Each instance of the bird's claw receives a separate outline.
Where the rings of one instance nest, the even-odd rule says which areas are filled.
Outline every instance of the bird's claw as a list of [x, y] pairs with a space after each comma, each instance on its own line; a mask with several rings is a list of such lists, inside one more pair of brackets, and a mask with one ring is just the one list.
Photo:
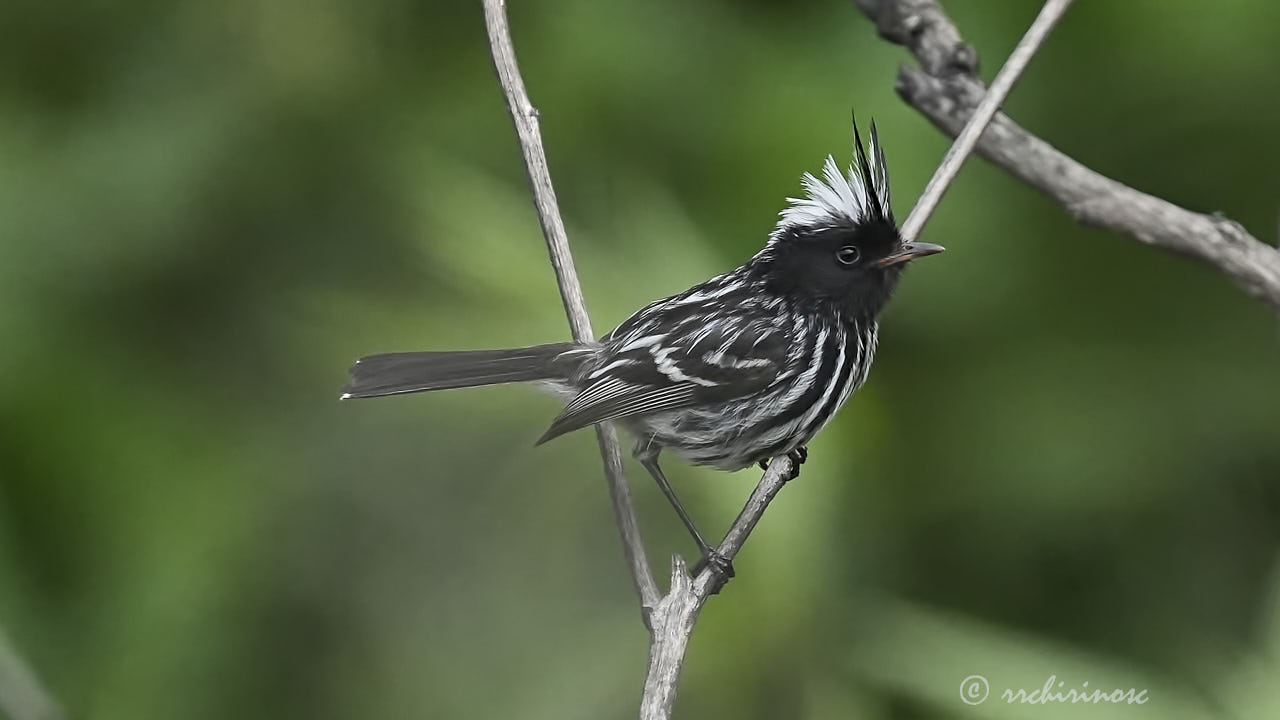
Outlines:
[[717, 594], [722, 587], [736, 574], [731, 560], [714, 548], [703, 548], [702, 558], [692, 567], [692, 573], [695, 577], [704, 569], [708, 569], [712, 572], [714, 581], [711, 588], [711, 594]]
[[807, 447], [802, 445], [798, 447], [794, 450], [788, 453], [788, 457], [792, 460], [795, 465], [802, 465], [807, 461], [808, 455]]
[[[792, 461], [792, 467], [785, 481], [789, 481], [794, 479], [800, 475], [800, 466], [804, 464], [808, 457], [807, 447], [801, 446], [787, 453], [787, 457]], [[762, 459], [758, 461], [759, 467], [763, 470], [768, 470], [770, 463], [768, 459]]]
[[808, 452], [806, 446], [801, 446], [787, 453], [787, 457], [791, 460], [791, 466], [789, 471], [783, 482], [789, 482], [795, 479], [800, 475], [801, 467], [807, 460], [808, 456]]

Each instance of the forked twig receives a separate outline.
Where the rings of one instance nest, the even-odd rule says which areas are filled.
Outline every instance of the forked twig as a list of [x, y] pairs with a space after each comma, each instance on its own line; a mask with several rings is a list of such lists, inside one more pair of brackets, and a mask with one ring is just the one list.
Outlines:
[[[651, 647], [650, 663], [640, 717], [644, 720], [660, 720], [670, 716], [683, 657], [697, 616], [709, 593], [715, 591], [709, 571], [705, 570], [691, 583], [683, 581], [684, 564], [676, 561], [673, 565], [672, 591], [661, 601], [653, 623], [655, 636]], [[997, 108], [1072, 0], [1048, 0], [996, 79], [1001, 91], [985, 98], [988, 109], [979, 108], [944, 159], [901, 230], [906, 241], [915, 239]], [[790, 459], [782, 457], [773, 459], [747, 505], [732, 526], [718, 551], [731, 560], [790, 474]]]
[[1047, 0], [1037, 17], [998, 73], [980, 104], [975, 108], [968, 121], [945, 156], [901, 228], [903, 239], [909, 242], [915, 240], [964, 162], [973, 150], [984, 131], [1029, 62], [1073, 0]]
[[[1004, 114], [997, 114], [978, 141], [977, 152], [1061, 205], [1080, 223], [1110, 230], [1140, 243], [1195, 258], [1225, 275], [1244, 291], [1280, 314], [1280, 250], [1255, 238], [1238, 223], [1220, 215], [1194, 212], [1095, 172], [1023, 128]], [[947, 134], [956, 135], [989, 92], [976, 73], [976, 56], [936, 0], [854, 0], [858, 7], [876, 22], [881, 37], [909, 48], [921, 67], [902, 66], [897, 81], [897, 91], [903, 98]]]
[[[611, 429], [602, 429], [600, 438], [614, 500], [614, 510], [651, 634], [650, 654], [640, 710], [641, 720], [663, 720], [671, 716], [677, 684], [691, 634], [702, 606], [718, 589], [716, 577], [709, 568], [691, 578], [681, 557], [673, 556], [670, 591], [660, 598], [650, 572], [621, 470], [621, 456]], [[551, 183], [539, 131], [538, 114], [529, 100], [518, 70], [505, 13], [505, 0], [483, 0], [494, 63], [514, 121], [534, 193], [534, 199], [575, 339], [590, 342], [593, 337]], [[948, 154], [904, 226], [904, 237], [914, 239], [1008, 90], [1071, 0], [1048, 0], [1043, 10], [996, 80], [1001, 92], [988, 96], [990, 107], [977, 113]], [[777, 493], [791, 475], [792, 461], [784, 456], [773, 460], [717, 550], [730, 561], [735, 557]]]

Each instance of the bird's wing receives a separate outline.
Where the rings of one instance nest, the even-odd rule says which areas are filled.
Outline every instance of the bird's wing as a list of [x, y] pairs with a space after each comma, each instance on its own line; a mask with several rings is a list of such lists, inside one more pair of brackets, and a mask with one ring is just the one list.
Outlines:
[[792, 328], [777, 328], [765, 317], [747, 314], [719, 313], [709, 318], [692, 316], [689, 321], [670, 322], [671, 318], [660, 318], [624, 334], [614, 333], [608, 342], [613, 349], [585, 379], [586, 387], [564, 409], [538, 443], [597, 422], [721, 402], [761, 391], [784, 375]]

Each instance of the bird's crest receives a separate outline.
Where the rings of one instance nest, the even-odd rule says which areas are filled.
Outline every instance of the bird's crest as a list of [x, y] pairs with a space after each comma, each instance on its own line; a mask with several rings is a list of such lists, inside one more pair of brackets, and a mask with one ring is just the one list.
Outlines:
[[777, 239], [791, 232], [843, 226], [847, 227], [869, 222], [893, 221], [890, 198], [888, 169], [874, 122], [872, 122], [870, 153], [864, 147], [855, 121], [854, 128], [855, 143], [853, 162], [843, 175], [832, 155], [825, 160], [821, 179], [810, 173], [805, 173], [802, 177], [805, 198], [786, 198], [790, 204], [780, 212], [780, 218], [772, 236]]

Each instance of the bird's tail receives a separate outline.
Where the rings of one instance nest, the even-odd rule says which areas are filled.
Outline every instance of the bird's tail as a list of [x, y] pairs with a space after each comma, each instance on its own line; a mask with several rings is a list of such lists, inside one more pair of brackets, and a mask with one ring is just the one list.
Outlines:
[[351, 381], [343, 390], [341, 399], [373, 397], [445, 389], [528, 381], [568, 378], [590, 353], [588, 347], [572, 343], [556, 343], [523, 348], [476, 351], [387, 353], [360, 358], [350, 370]]

